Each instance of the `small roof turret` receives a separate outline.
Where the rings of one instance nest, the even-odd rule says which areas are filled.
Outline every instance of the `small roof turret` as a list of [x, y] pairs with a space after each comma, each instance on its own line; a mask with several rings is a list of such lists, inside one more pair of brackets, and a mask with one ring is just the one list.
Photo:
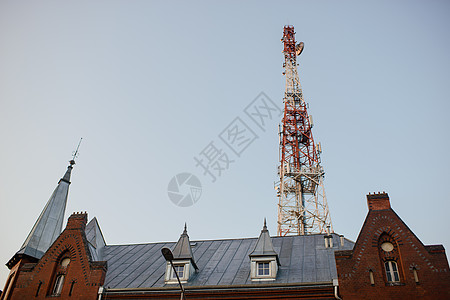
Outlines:
[[199, 269], [198, 268], [195, 262], [190, 243], [189, 237], [187, 233], [187, 226], [185, 222], [184, 230], [179, 239], [177, 243], [172, 251], [174, 258], [174, 260], [189, 259], [191, 260], [192, 264], [197, 271]]
[[280, 265], [279, 258], [277, 252], [274, 250], [270, 235], [266, 225], [266, 219], [264, 219], [264, 224], [259, 237], [257, 241], [254, 249], [249, 255], [249, 257], [273, 256], [275, 256], [277, 261], [278, 265]]

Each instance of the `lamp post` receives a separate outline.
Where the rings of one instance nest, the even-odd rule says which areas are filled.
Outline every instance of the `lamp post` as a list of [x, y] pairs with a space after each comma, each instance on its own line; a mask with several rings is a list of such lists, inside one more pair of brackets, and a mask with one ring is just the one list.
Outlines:
[[161, 249], [162, 254], [166, 260], [167, 261], [169, 261], [174, 272], [178, 281], [181, 291], [181, 300], [185, 300], [186, 299], [185, 294], [185, 292], [180, 280], [177, 272], [173, 264], [173, 255], [170, 249], [166, 247], [165, 247]]

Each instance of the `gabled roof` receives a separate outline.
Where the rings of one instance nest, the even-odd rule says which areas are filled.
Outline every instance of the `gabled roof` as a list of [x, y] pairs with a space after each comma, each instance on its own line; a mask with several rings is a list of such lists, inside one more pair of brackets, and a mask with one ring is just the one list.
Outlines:
[[85, 232], [88, 243], [89, 248], [91, 255], [93, 261], [102, 261], [103, 254], [103, 250], [106, 245], [104, 238], [96, 217], [94, 217], [86, 226]]
[[184, 230], [175, 246], [172, 251], [174, 258], [174, 260], [183, 259], [190, 259], [195, 269], [198, 269], [197, 265], [196, 265], [194, 257], [190, 243], [189, 237], [187, 233], [187, 225], [185, 224]]
[[249, 255], [250, 257], [263, 256], [275, 256], [277, 260], [278, 265], [280, 265], [278, 254], [275, 251], [273, 247], [272, 241], [267, 228], [266, 223], [266, 219], [264, 219], [264, 225], [259, 237], [257, 241], [254, 249]]
[[[63, 222], [67, 200], [70, 181], [71, 172], [73, 168], [72, 165], [76, 163], [72, 160], [69, 166], [63, 177], [59, 180], [58, 184], [47, 203], [37, 220], [25, 241], [15, 256], [24, 254], [37, 259], [40, 259], [62, 231]], [[14, 256], [10, 261], [14, 260]]]
[[[334, 256], [334, 250], [348, 250], [353, 248], [354, 243], [348, 240], [341, 247], [338, 235], [333, 233], [333, 248], [325, 248], [324, 239], [324, 234], [316, 234], [301, 236], [272, 237], [273, 248], [275, 252], [279, 254], [280, 266], [275, 280], [270, 283], [275, 285], [289, 283], [330, 283], [333, 279], [337, 279], [337, 274]], [[185, 286], [211, 287], [216, 286], [254, 286], [261, 283], [252, 281], [250, 277], [250, 261], [249, 254], [255, 249], [258, 238], [241, 238], [237, 239], [192, 241], [192, 253], [196, 258], [196, 262], [199, 268], [198, 272], [194, 273]], [[166, 286], [164, 280], [166, 268], [166, 261], [161, 253], [163, 247], [174, 249], [176, 243], [172, 242], [105, 246], [103, 259], [109, 264], [104, 285], [107, 289], [138, 288], [148, 288], [157, 290]]]

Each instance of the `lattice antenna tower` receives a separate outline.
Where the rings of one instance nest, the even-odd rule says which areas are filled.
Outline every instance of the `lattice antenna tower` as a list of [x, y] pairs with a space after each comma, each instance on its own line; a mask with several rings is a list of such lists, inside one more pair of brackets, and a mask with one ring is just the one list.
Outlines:
[[304, 100], [297, 68], [297, 56], [301, 54], [304, 46], [303, 41], [296, 45], [294, 27], [285, 25], [282, 40], [284, 47], [283, 51], [285, 59], [283, 66], [285, 70], [286, 82], [284, 100], [284, 109], [282, 121], [279, 126], [280, 154], [280, 165], [278, 169], [279, 181], [276, 185], [277, 195], [279, 199], [278, 210], [277, 232], [278, 236], [333, 232], [332, 225], [323, 183], [324, 171], [320, 161], [321, 148], [320, 143], [315, 145], [312, 133], [313, 122], [307, 111], [308, 106]]

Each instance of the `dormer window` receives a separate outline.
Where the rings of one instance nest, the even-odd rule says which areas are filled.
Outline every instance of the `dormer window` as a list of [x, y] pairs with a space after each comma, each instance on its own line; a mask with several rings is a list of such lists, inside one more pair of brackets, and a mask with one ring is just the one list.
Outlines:
[[173, 268], [172, 267], [170, 263], [171, 262], [167, 262], [166, 269], [165, 283], [168, 284], [178, 284], [177, 278], [175, 273], [173, 269], [174, 269], [175, 269], [179, 278], [181, 282], [182, 283], [186, 283], [195, 271], [195, 269], [192, 265], [189, 260], [174, 260], [173, 263]]
[[278, 265], [276, 257], [272, 256], [273, 257], [251, 257], [251, 281], [271, 281], [276, 279], [276, 275], [278, 270]]
[[[187, 228], [185, 224], [184, 232], [181, 234], [180, 238], [175, 246], [172, 251], [169, 249], [162, 249], [163, 254], [167, 261], [166, 265], [165, 284], [178, 284], [177, 274], [179, 278], [181, 283], [186, 283], [189, 279], [196, 271], [198, 268], [195, 262], [191, 246], [187, 232]], [[165, 250], [169, 250], [167, 254]]]
[[255, 246], [254, 250], [249, 254], [250, 258], [251, 268], [251, 281], [271, 281], [276, 279], [279, 263], [278, 255], [275, 251], [273, 247], [271, 239], [266, 226], [266, 221], [264, 221], [264, 226], [258, 239]]

